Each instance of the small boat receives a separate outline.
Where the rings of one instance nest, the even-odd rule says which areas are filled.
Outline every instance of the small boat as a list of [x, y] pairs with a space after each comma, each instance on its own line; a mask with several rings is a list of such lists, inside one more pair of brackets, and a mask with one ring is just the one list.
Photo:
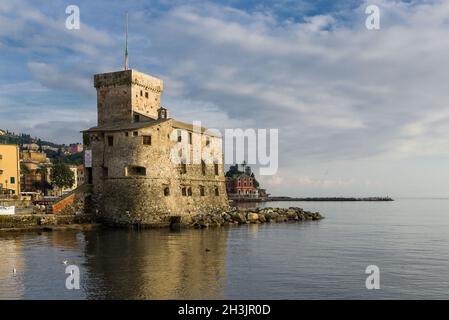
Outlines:
[[4, 206], [0, 206], [0, 215], [14, 215], [15, 213], [15, 206], [11, 206], [7, 207]]

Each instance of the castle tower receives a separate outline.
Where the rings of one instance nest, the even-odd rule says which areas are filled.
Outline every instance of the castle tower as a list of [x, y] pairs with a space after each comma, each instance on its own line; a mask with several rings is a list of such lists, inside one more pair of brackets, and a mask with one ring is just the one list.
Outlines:
[[[163, 80], [128, 68], [127, 31], [126, 40], [124, 70], [94, 75], [94, 84], [97, 94], [98, 125], [83, 132], [85, 140], [85, 165], [88, 184], [92, 184], [93, 188], [92, 198], [98, 219], [116, 225], [169, 225], [172, 218], [225, 210], [229, 207], [226, 191], [223, 164], [216, 162], [203, 165], [198, 163], [180, 164], [172, 161], [172, 150], [179, 141], [171, 139], [173, 132], [185, 131], [191, 144], [196, 133], [193, 125], [169, 118], [167, 109], [161, 106], [161, 96], [163, 89]], [[202, 128], [198, 138], [202, 148], [209, 146], [220, 145], [221, 136], [215, 135]], [[222, 159], [220, 148], [218, 157]]]
[[157, 119], [160, 106], [160, 100], [163, 89], [163, 81], [155, 77], [133, 70], [125, 70], [114, 72], [94, 75], [94, 85], [97, 91], [98, 125], [105, 125], [136, 122], [143, 121], [148, 118], [153, 119]]

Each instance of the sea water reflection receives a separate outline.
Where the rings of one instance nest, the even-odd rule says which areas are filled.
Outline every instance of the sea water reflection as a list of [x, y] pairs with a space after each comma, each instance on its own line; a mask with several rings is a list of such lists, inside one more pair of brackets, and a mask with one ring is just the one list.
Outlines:
[[[121, 230], [100, 230], [84, 232], [60, 231], [37, 233], [9, 233], [0, 235], [0, 299], [313, 299], [386, 299], [440, 299], [449, 298], [449, 199], [400, 199], [394, 202], [376, 203], [325, 203], [321, 202], [285, 203], [270, 203], [271, 206], [299, 206], [312, 211], [320, 211], [327, 219], [300, 223], [278, 223], [193, 230], [172, 231], [159, 229], [137, 231]], [[67, 290], [65, 286], [66, 277], [64, 260], [79, 267], [81, 275], [81, 290]], [[367, 290], [365, 268], [372, 263], [380, 267], [380, 290]], [[14, 268], [18, 271], [13, 275]]]
[[[206, 299], [216, 299], [223, 298], [227, 233], [223, 229], [207, 230], [187, 230], [178, 232], [162, 229], [155, 229], [138, 232], [126, 230], [105, 230], [84, 232], [60, 231], [41, 233], [31, 233], [3, 236], [0, 240], [3, 258], [0, 264], [0, 299], [19, 299], [23, 298], [42, 299]], [[81, 290], [66, 290], [65, 281], [68, 276], [65, 272], [66, 265], [76, 264], [81, 270]]]

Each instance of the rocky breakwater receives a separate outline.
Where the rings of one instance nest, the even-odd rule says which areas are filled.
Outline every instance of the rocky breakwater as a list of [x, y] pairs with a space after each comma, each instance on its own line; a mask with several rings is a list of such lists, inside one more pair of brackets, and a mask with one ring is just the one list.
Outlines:
[[284, 222], [307, 221], [313, 221], [320, 220], [324, 218], [320, 213], [306, 211], [299, 207], [281, 208], [261, 208], [249, 209], [235, 208], [235, 207], [225, 212], [217, 212], [193, 216], [184, 216], [172, 221], [171, 227], [186, 227], [203, 228], [220, 226], [246, 224], [252, 224]]

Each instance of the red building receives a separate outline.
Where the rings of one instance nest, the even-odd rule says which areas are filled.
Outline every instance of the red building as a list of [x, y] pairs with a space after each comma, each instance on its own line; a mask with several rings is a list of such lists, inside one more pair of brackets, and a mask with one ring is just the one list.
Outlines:
[[69, 148], [69, 152], [73, 154], [75, 153], [79, 153], [83, 151], [83, 145], [78, 143], [79, 144], [70, 144]]
[[228, 178], [226, 181], [227, 191], [228, 195], [247, 196], [257, 196], [257, 190], [254, 186], [254, 178], [246, 174], [241, 174], [234, 178]]

